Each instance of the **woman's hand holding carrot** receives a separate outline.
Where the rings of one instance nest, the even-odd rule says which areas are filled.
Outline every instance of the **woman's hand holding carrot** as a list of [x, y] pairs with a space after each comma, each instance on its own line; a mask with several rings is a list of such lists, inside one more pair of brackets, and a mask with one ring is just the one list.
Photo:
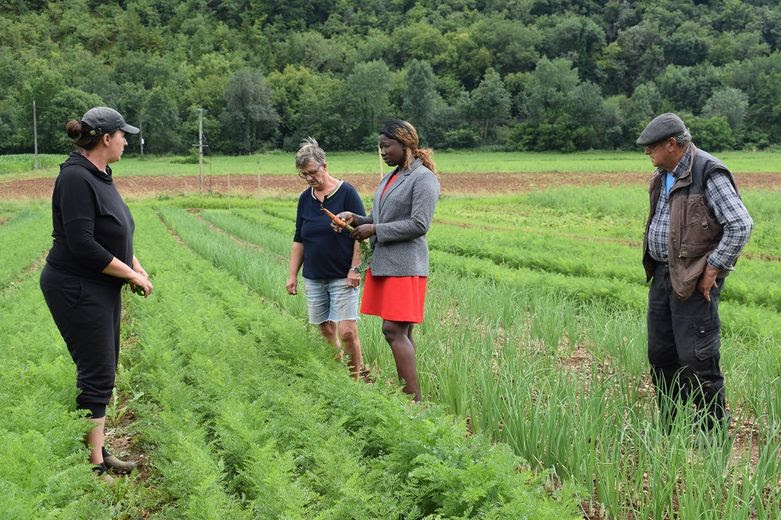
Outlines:
[[[334, 231], [339, 232], [344, 228], [352, 225], [356, 220], [355, 215], [351, 212], [347, 211], [341, 212], [337, 215], [334, 215], [324, 208], [322, 209], [328, 214], [332, 221], [331, 226]], [[340, 225], [343, 223], [345, 225]], [[353, 229], [348, 229], [351, 231]]]

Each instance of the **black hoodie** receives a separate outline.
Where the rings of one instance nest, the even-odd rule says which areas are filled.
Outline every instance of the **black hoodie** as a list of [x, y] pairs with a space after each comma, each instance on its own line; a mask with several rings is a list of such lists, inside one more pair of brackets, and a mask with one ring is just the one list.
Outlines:
[[121, 198], [114, 185], [110, 168], [106, 167], [106, 173], [100, 171], [87, 159], [78, 152], [71, 152], [67, 160], [61, 165], [52, 196], [53, 244], [46, 261], [54, 269], [110, 285], [122, 285], [124, 280], [100, 273], [115, 257], [132, 267], [134, 221], [128, 208]]

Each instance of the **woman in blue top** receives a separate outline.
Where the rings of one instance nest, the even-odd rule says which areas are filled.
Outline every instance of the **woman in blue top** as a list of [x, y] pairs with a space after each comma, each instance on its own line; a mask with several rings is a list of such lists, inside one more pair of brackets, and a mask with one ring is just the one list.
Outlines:
[[285, 288], [290, 295], [297, 294], [298, 283], [297, 276], [302, 266], [308, 305], [309, 323], [318, 324], [323, 335], [336, 350], [337, 359], [342, 360], [344, 347], [349, 357], [348, 365], [354, 378], [358, 379], [362, 363], [361, 349], [357, 331], [360, 256], [358, 243], [347, 233], [334, 234], [330, 225], [331, 221], [321, 208], [325, 208], [335, 214], [345, 211], [365, 215], [363, 204], [354, 186], [333, 177], [328, 173], [325, 153], [314, 138], [309, 137], [302, 143], [296, 155], [296, 165], [300, 177], [307, 182], [308, 186], [299, 197], [294, 238], [291, 250], [288, 281]]

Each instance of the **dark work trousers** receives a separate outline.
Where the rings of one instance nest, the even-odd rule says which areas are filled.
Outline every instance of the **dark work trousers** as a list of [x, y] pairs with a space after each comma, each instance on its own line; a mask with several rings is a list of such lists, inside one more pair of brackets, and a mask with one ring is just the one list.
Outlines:
[[720, 293], [724, 282], [723, 278], [715, 280], [718, 286], [710, 289], [710, 303], [698, 289], [686, 300], [678, 300], [673, 291], [667, 264], [658, 263], [650, 286], [647, 321], [648, 335], [648, 353], [653, 380], [656, 387], [660, 410], [669, 421], [673, 418], [678, 404], [691, 398], [700, 413], [705, 415], [705, 426], [710, 427], [725, 417], [725, 396], [723, 376], [719, 366], [720, 354], [720, 322], [718, 312]]
[[56, 270], [47, 265], [41, 275], [40, 284], [46, 303], [76, 365], [78, 394], [76, 408], [89, 410], [92, 418], [104, 418], [106, 406], [111, 397], [114, 384], [119, 352], [120, 311], [121, 307], [121, 285], [110, 286]]

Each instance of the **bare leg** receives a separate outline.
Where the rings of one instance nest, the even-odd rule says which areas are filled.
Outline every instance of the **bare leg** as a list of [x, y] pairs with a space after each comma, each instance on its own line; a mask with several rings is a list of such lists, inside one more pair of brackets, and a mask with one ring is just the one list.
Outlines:
[[104, 442], [105, 416], [98, 419], [89, 419], [96, 425], [93, 429], [89, 431], [86, 437], [86, 442], [90, 450], [90, 457], [91, 463], [97, 465], [104, 462], [103, 457], [102, 450]]
[[362, 364], [362, 356], [361, 347], [358, 335], [356, 320], [344, 320], [337, 323], [338, 336], [342, 346], [349, 356], [348, 364], [351, 374], [355, 380], [359, 380], [360, 371]]
[[343, 357], [343, 353], [337, 334], [337, 327], [335, 323], [331, 321], [325, 321], [319, 325], [322, 336], [333, 346], [335, 357], [338, 361], [341, 361]]
[[405, 381], [404, 392], [414, 396], [416, 402], [421, 400], [421, 396], [417, 377], [416, 366], [415, 347], [411, 340], [411, 330], [412, 324], [405, 322], [396, 322], [388, 320], [384, 320], [382, 330], [386, 340], [390, 346], [396, 363], [398, 377]]

